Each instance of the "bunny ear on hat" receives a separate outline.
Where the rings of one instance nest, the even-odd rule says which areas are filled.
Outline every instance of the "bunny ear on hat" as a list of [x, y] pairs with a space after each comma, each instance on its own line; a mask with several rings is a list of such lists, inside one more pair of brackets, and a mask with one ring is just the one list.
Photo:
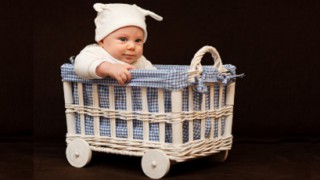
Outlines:
[[[140, 7], [135, 4], [131, 5], [136, 8], [146, 16], [148, 16], [148, 15], [152, 17], [153, 18], [158, 21], [162, 21], [163, 19], [164, 18], [159, 15], [151, 11], [144, 9]], [[94, 6], [94, 8], [97, 12], [101, 12], [106, 9], [107, 9], [108, 5], [108, 4], [97, 3], [95, 4], [94, 4], [93, 8]]]
[[151, 11], [144, 9], [140, 7], [135, 4], [132, 6], [135, 7], [140, 11], [146, 16], [148, 16], [148, 15], [152, 17], [153, 18], [158, 21], [162, 21], [163, 19], [164, 18], [159, 15]]
[[97, 12], [102, 12], [107, 6], [107, 4], [97, 3], [95, 3], [93, 7]]

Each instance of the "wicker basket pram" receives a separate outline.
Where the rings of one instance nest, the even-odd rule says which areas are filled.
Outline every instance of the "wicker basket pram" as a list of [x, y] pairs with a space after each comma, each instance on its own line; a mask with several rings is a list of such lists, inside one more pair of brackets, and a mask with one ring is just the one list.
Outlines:
[[[232, 144], [232, 126], [235, 83], [235, 67], [231, 65], [222, 65], [221, 59], [216, 49], [210, 46], [204, 46], [195, 54], [190, 66], [182, 65], [155, 65], [158, 70], [132, 70], [132, 81], [124, 86], [119, 86], [114, 79], [106, 78], [99, 80], [85, 80], [75, 74], [73, 70], [73, 64], [68, 63], [61, 66], [61, 73], [64, 90], [67, 126], [67, 133], [66, 138], [67, 144], [66, 155], [70, 164], [75, 167], [84, 167], [91, 159], [92, 151], [95, 151], [142, 157], [141, 165], [144, 173], [149, 177], [155, 179], [163, 177], [170, 170], [170, 162], [181, 162], [191, 159], [215, 154], [219, 161], [225, 161]], [[205, 53], [211, 53], [214, 60], [214, 66], [202, 66], [200, 62]]]

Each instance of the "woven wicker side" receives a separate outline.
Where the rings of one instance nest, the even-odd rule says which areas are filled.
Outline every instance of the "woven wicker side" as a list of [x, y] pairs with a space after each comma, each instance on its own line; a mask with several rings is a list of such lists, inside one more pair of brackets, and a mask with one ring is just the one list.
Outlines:
[[[127, 86], [126, 89], [126, 108], [127, 112], [131, 112], [133, 111], [132, 96], [132, 91], [131, 87]], [[133, 138], [133, 120], [130, 118], [128, 118], [127, 121], [128, 140], [132, 140]], [[132, 116], [130, 115], [132, 114], [128, 114], [128, 117]]]
[[228, 84], [227, 88], [227, 92], [226, 105], [228, 105], [233, 106], [234, 104], [235, 91], [235, 87], [236, 83], [235, 82], [231, 82], [233, 83]]
[[[163, 89], [158, 89], [158, 112], [161, 114], [165, 113], [165, 105], [164, 100], [165, 102], [164, 93]], [[165, 122], [160, 122], [159, 125], [159, 137], [160, 143], [165, 143]]]
[[[85, 119], [84, 110], [83, 108], [78, 111], [78, 112], [80, 115], [80, 123], [81, 135], [84, 136], [85, 134]], [[83, 84], [81, 83], [77, 83], [79, 103], [79, 106], [82, 107], [84, 106], [84, 101], [83, 88]]]
[[[206, 116], [205, 116], [201, 119], [200, 138], [201, 140], [205, 139], [205, 126]], [[205, 107], [206, 101], [206, 94], [203, 94], [202, 96], [201, 111], [204, 112], [206, 111], [206, 105]]]
[[[215, 100], [214, 95], [214, 91], [215, 87], [214, 83], [211, 83], [210, 86], [210, 111], [213, 112], [215, 110], [214, 105]], [[214, 138], [214, 122], [215, 118], [210, 118], [211, 123], [210, 134], [209, 138], [212, 139]]]
[[72, 111], [70, 111], [69, 106], [73, 104], [74, 102], [73, 103], [72, 87], [72, 83], [70, 82], [63, 82], [64, 97], [65, 103], [66, 113], [67, 131], [68, 134], [72, 135], [76, 134], [75, 115], [76, 114]]
[[173, 123], [172, 124], [172, 143], [175, 144], [182, 144], [183, 142], [183, 136], [182, 138], [183, 132], [183, 126], [181, 114], [182, 110], [182, 93], [183, 95], [182, 90], [178, 91], [172, 91], [171, 94], [172, 110], [173, 120], [172, 118]]
[[[141, 89], [142, 105], [142, 113], [144, 114], [148, 114], [148, 109], [147, 92], [147, 88], [143, 87]], [[143, 121], [143, 140], [145, 141], [149, 141], [149, 121]]]
[[98, 86], [97, 84], [93, 84], [92, 87], [92, 94], [93, 98], [92, 96], [93, 102], [93, 113], [95, 114], [94, 119], [94, 134], [96, 137], [100, 137], [100, 117], [96, 115], [99, 111], [98, 112], [99, 104], [99, 97]]
[[110, 118], [111, 116], [110, 121], [110, 128], [111, 136], [112, 138], [116, 137], [116, 120], [112, 114], [113, 113], [115, 112], [115, 106], [114, 89], [115, 87], [111, 85], [109, 87], [109, 100]]
[[[222, 83], [220, 81], [219, 86], [219, 102], [218, 109], [220, 109], [224, 107], [223, 102], [223, 93], [224, 87]], [[222, 121], [222, 116], [218, 118], [218, 137], [220, 138], [222, 136], [222, 132], [225, 130], [223, 130]]]
[[[194, 109], [193, 104], [194, 104], [193, 99], [193, 90], [192, 86], [189, 86], [188, 91], [189, 96], [188, 99], [188, 110], [189, 112], [193, 112], [194, 111], [193, 107]], [[193, 120], [189, 120], [188, 123], [189, 127], [188, 134], [189, 138], [189, 142], [192, 142], [194, 138], [194, 131]]]
[[[231, 106], [232, 108], [234, 104], [235, 90], [235, 82], [231, 82], [233, 83], [228, 84], [227, 89], [226, 102], [226, 106]], [[230, 136], [231, 134], [232, 129], [233, 113], [231, 114], [226, 117], [225, 124], [225, 128], [224, 137]]]
[[232, 136], [212, 139], [196, 140], [182, 144], [170, 144], [157, 142], [153, 141], [133, 140], [129, 141], [124, 138], [120, 138], [102, 137], [98, 138], [93, 136], [86, 135], [88, 136], [74, 135], [76, 136], [67, 136], [66, 140], [68, 143], [75, 139], [79, 138], [83, 139], [90, 144], [90, 148], [94, 151], [105, 152], [109, 153], [126, 155], [135, 156], [142, 156], [149, 149], [156, 149], [161, 150], [168, 155], [169, 159], [174, 161], [181, 162], [191, 159], [207, 156], [212, 154], [231, 149], [232, 141]]

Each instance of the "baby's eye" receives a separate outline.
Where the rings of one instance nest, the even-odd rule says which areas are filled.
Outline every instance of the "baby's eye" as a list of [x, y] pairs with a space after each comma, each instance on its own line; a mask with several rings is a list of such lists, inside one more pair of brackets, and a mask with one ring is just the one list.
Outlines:
[[126, 42], [127, 40], [128, 39], [124, 37], [120, 37], [119, 40], [123, 42]]
[[135, 42], [140, 43], [142, 42], [142, 39], [136, 39]]

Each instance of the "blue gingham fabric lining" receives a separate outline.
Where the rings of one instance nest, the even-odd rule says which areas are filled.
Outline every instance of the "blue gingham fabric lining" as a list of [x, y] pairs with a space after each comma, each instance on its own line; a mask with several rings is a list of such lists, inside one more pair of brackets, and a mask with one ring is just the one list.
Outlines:
[[[158, 73], [155, 72], [149, 73], [150, 70], [144, 70], [148, 72], [131, 72], [133, 76], [132, 82], [126, 85], [132, 86], [132, 97], [133, 111], [141, 111], [142, 109], [141, 87], [147, 87], [148, 110], [150, 113], [154, 112], [158, 112], [158, 89], [161, 84], [164, 89], [165, 107], [165, 112], [171, 112], [171, 95], [170, 91], [178, 88], [183, 90], [183, 111], [188, 111], [189, 106], [188, 101], [189, 94], [188, 90], [189, 82], [187, 82], [186, 71], [190, 66], [163, 65], [159, 65], [156, 67], [160, 70], [152, 70], [153, 71], [161, 71]], [[113, 79], [107, 78], [100, 80], [85, 80], [74, 74], [72, 64], [65, 64], [61, 67], [62, 81], [79, 82], [83, 83], [84, 106], [92, 106], [92, 83], [98, 83], [99, 99], [99, 104], [101, 108], [110, 108], [108, 86], [117, 84]], [[115, 86], [114, 94], [115, 102], [115, 110], [126, 110], [126, 93], [125, 86]], [[116, 137], [121, 138], [128, 138], [127, 124], [127, 120], [116, 119]], [[100, 135], [111, 137], [110, 126], [110, 119], [106, 117], [100, 117]], [[171, 77], [170, 79], [176, 83], [178, 87], [171, 87], [173, 83], [151, 83], [162, 78], [158, 74], [165, 74], [166, 77], [169, 71], [177, 71], [172, 74], [179, 74], [183, 77]], [[143, 139], [143, 122], [138, 120], [133, 120], [133, 139]], [[159, 141], [159, 123], [150, 123], [149, 128], [149, 141]], [[94, 135], [94, 122], [93, 117], [85, 114], [85, 135]], [[215, 81], [214, 98], [214, 108], [217, 109], [219, 102], [219, 81], [208, 74], [206, 81]], [[200, 111], [201, 107], [203, 94], [195, 91], [193, 91], [193, 106], [195, 111]], [[194, 131], [193, 140], [200, 139], [201, 125], [201, 120], [193, 120]], [[165, 142], [169, 143], [172, 142], [172, 129], [171, 124], [166, 123], [165, 128]], [[188, 132], [188, 120], [183, 123], [183, 142], [187, 142], [189, 137]], [[205, 122], [205, 137], [209, 137], [211, 129], [211, 121], [208, 117]], [[79, 98], [77, 92], [77, 83], [73, 83], [73, 96], [75, 104], [79, 104]], [[213, 97], [210, 97], [210, 88], [208, 87], [209, 92], [206, 92], [205, 109], [210, 110], [210, 101]], [[76, 133], [81, 135], [80, 115], [76, 113]], [[218, 137], [218, 119], [214, 119], [214, 137]], [[222, 105], [225, 106], [225, 100], [226, 88], [223, 86], [223, 92]], [[206, 73], [207, 73], [216, 71], [211, 67], [204, 67]], [[224, 65], [231, 71], [235, 71], [235, 67], [231, 65]], [[134, 77], [142, 77], [143, 73], [145, 82], [142, 82], [142, 79], [135, 80]], [[225, 124], [225, 117], [222, 117], [222, 128]], [[186, 82], [179, 82], [182, 78]], [[151, 74], [151, 79], [147, 75]], [[221, 135], [225, 132], [222, 131], [220, 135]]]
[[[185, 65], [154, 65], [158, 70], [131, 70], [132, 80], [125, 86], [138, 87], [142, 87], [161, 88], [169, 90], [180, 90], [194, 84], [188, 81], [188, 71], [190, 67]], [[79, 76], [74, 73], [73, 64], [67, 63], [61, 66], [61, 75], [63, 81], [78, 82], [86, 83], [91, 84], [93, 83], [107, 85], [118, 85], [117, 81], [112, 78], [97, 79], [89, 80], [83, 79]], [[235, 73], [236, 67], [232, 65], [228, 64], [223, 66], [228, 69], [231, 74], [226, 76], [221, 76], [216, 69], [211, 66], [203, 66], [203, 70], [204, 70], [202, 74], [205, 79], [203, 79], [203, 82], [223, 82], [227, 83], [235, 80], [237, 76]]]

